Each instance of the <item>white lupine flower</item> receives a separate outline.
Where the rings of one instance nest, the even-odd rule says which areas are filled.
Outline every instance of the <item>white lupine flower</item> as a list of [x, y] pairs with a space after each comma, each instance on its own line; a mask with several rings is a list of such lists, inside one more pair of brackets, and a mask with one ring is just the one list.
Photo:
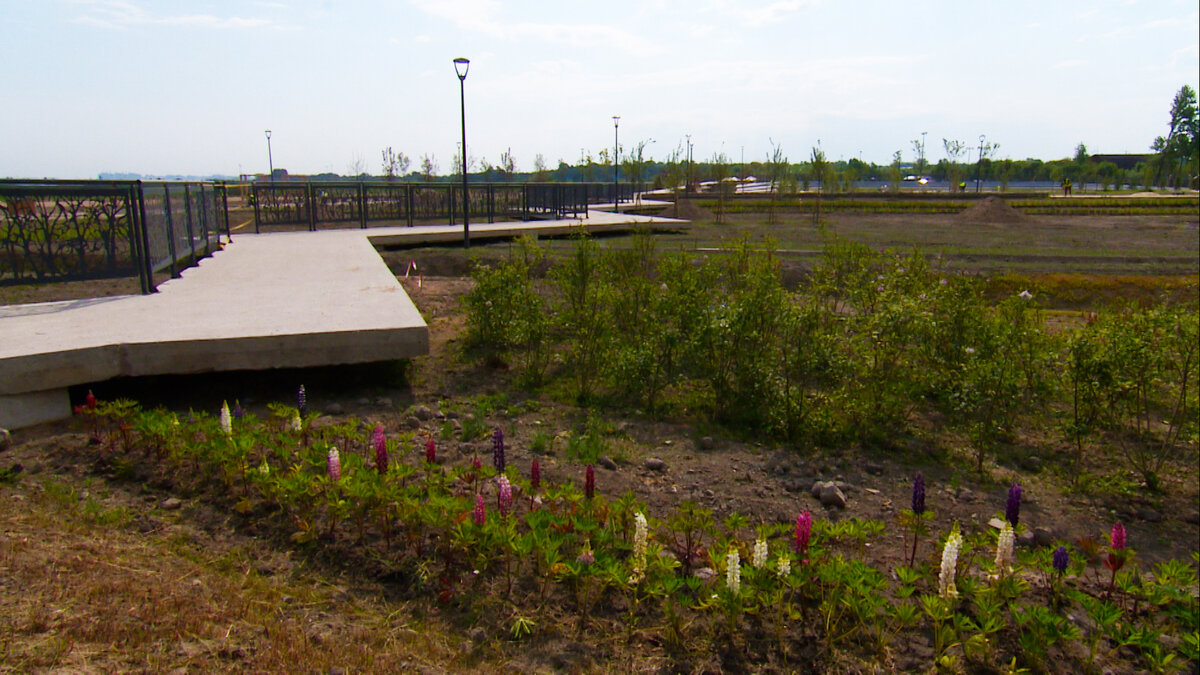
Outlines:
[[778, 560], [777, 567], [777, 574], [779, 578], [784, 579], [788, 577], [791, 571], [790, 559], [785, 552]]
[[1011, 524], [1006, 521], [1003, 525], [998, 536], [995, 564], [997, 570], [1011, 565], [1014, 561], [1014, 556], [1013, 552], [1014, 548], [1015, 534]]
[[259, 473], [265, 476], [270, 474], [270, 467], [265, 458], [264, 458], [262, 462], [257, 469]]
[[639, 567], [643, 564], [646, 552], [648, 532], [648, 526], [646, 518], [643, 513], [637, 512], [634, 517], [635, 525], [635, 530], [633, 546], [633, 555], [636, 565]]
[[729, 551], [726, 558], [727, 571], [726, 582], [727, 588], [732, 594], [737, 595], [740, 590], [740, 557], [738, 549], [734, 548]]
[[232, 436], [232, 417], [227, 402], [223, 402], [222, 407], [221, 407], [219, 420], [221, 429], [226, 436]]
[[766, 565], [768, 556], [768, 548], [765, 539], [761, 538], [756, 539], [751, 563], [754, 568], [761, 568]]
[[956, 524], [955, 528], [947, 539], [943, 552], [939, 580], [939, 594], [943, 597], [957, 597], [957, 592], [955, 584], [955, 578], [958, 554], [963, 540]]
[[302, 427], [302, 421], [299, 414], [295, 413], [291, 421], [291, 429], [297, 432], [301, 431]]

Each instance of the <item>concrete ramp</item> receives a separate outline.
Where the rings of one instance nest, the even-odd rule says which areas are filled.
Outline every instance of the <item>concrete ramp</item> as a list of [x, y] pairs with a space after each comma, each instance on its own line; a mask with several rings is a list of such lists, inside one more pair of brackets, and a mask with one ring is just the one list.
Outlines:
[[[71, 416], [67, 387], [119, 377], [337, 365], [409, 358], [428, 354], [428, 326], [371, 242], [410, 244], [462, 240], [462, 227], [434, 226], [239, 235], [222, 250], [164, 284], [153, 294], [0, 307], [0, 428], [19, 428]], [[563, 234], [581, 226], [591, 230], [627, 229], [645, 225], [683, 226], [683, 221], [593, 211], [587, 220], [471, 225], [472, 240], [523, 234]]]

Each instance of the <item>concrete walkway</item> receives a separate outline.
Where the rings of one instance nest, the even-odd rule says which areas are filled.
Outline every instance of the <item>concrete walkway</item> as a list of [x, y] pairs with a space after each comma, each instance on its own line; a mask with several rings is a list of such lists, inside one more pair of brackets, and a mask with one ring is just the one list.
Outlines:
[[[462, 242], [462, 226], [425, 226], [238, 235], [220, 251], [158, 287], [159, 293], [0, 307], [0, 428], [19, 428], [71, 416], [67, 387], [116, 377], [346, 364], [410, 358], [428, 353], [428, 330], [423, 318], [372, 245]], [[645, 225], [684, 226], [686, 222], [592, 210], [587, 219], [471, 225], [471, 241], [522, 234], [565, 234], [581, 226], [591, 232], [626, 230]]]

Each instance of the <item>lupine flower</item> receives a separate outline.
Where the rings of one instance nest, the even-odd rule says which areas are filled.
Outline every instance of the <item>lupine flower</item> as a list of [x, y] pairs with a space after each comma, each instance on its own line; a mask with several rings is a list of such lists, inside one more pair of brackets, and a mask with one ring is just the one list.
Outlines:
[[431, 464], [436, 463], [436, 444], [434, 438], [430, 438], [426, 441], [425, 448], [425, 461]]
[[1112, 571], [1112, 581], [1110, 584], [1110, 595], [1115, 582], [1116, 574], [1124, 565], [1127, 559], [1126, 544], [1126, 532], [1122, 523], [1118, 522], [1113, 526], [1110, 538], [1110, 551], [1103, 561], [1104, 566]]
[[85, 397], [84, 407], [88, 410], [95, 410], [97, 406], [97, 400], [92, 391], [90, 389]]
[[997, 550], [995, 560], [995, 565], [998, 570], [1012, 564], [1014, 559], [1013, 554], [1013, 550], [1015, 539], [1015, 534], [1013, 528], [1009, 523], [1005, 522], [1002, 527], [999, 534], [997, 544]]
[[307, 402], [306, 393], [304, 385], [300, 385], [297, 395], [297, 409], [301, 417], [306, 416], [307, 412]]
[[382, 425], [377, 425], [372, 432], [372, 440], [375, 451], [376, 467], [380, 474], [386, 474], [388, 470], [388, 458], [386, 438]]
[[646, 552], [648, 533], [648, 524], [646, 518], [643, 513], [639, 511], [634, 515], [635, 529], [633, 545], [633, 557], [635, 562], [635, 566], [640, 567], [644, 562]]
[[240, 400], [235, 399], [235, 405], [232, 410], [232, 415], [234, 419], [242, 419], [246, 413], [240, 404]]
[[1115, 550], [1123, 550], [1126, 546], [1126, 532], [1122, 523], [1118, 522], [1113, 526], [1110, 538], [1111, 542], [1111, 548]]
[[957, 597], [957, 592], [955, 584], [955, 578], [958, 553], [963, 541], [956, 524], [946, 542], [943, 552], [939, 577], [939, 593], [943, 598], [952, 597]]
[[541, 478], [540, 465], [537, 459], [534, 459], [531, 464], [530, 471], [530, 480], [531, 492], [535, 492], [539, 491]]
[[472, 458], [471, 466], [473, 471], [480, 471], [482, 465], [480, 460], [477, 456]]
[[913, 483], [912, 494], [912, 510], [917, 516], [922, 515], [926, 511], [925, 500], [926, 493], [924, 480], [922, 474], [918, 473]]
[[585, 470], [585, 498], [590, 500], [594, 497], [595, 487], [595, 474], [593, 465], [589, 464]]
[[740, 590], [740, 556], [737, 548], [733, 548], [727, 553], [726, 564], [727, 568], [726, 573], [726, 584], [727, 588], [732, 594], [737, 595]]
[[1060, 545], [1053, 554], [1052, 564], [1053, 568], [1060, 576], [1064, 574], [1069, 564], [1069, 554], [1065, 546]]
[[264, 457], [262, 462], [257, 469], [259, 473], [265, 476], [270, 475], [270, 467], [268, 463]]
[[221, 429], [226, 436], [232, 436], [232, 423], [231, 414], [227, 402], [223, 402], [220, 412], [219, 419]]
[[797, 554], [802, 558], [806, 555], [812, 528], [812, 519], [810, 511], [803, 511], [797, 518], [795, 530], [794, 549]]
[[766, 565], [768, 556], [768, 550], [767, 543], [764, 538], [759, 537], [755, 543], [751, 563], [754, 568], [762, 568]]
[[787, 578], [790, 574], [791, 570], [790, 559], [785, 553], [779, 557], [777, 564], [777, 576], [782, 579]]
[[498, 512], [502, 516], [506, 516], [511, 509], [513, 498], [511, 485], [506, 476], [502, 475], [497, 478], [498, 493], [497, 491]]
[[590, 540], [584, 542], [584, 545], [581, 553], [577, 558], [577, 562], [589, 565], [593, 564], [595, 561], [594, 555], [590, 545]]
[[501, 428], [497, 426], [493, 435], [493, 462], [497, 473], [503, 473], [506, 465], [505, 456], [504, 436]]
[[302, 421], [299, 413], [298, 412], [293, 415], [291, 422], [291, 427], [294, 431], [298, 432], [302, 430]]
[[330, 481], [335, 483], [340, 480], [341, 474], [340, 456], [336, 447], [329, 450], [327, 464]]
[[1019, 484], [1015, 480], [1009, 490], [1006, 507], [1006, 520], [1011, 524], [1014, 529], [1018, 526], [1019, 518], [1020, 504], [1023, 490]]
[[486, 508], [482, 494], [476, 493], [475, 504], [473, 515], [473, 521], [476, 525], [481, 527], [485, 525], [486, 521]]
[[1029, 300], [1033, 298], [1033, 294], [1026, 289], [1019, 293], [1018, 297], [1024, 300]]

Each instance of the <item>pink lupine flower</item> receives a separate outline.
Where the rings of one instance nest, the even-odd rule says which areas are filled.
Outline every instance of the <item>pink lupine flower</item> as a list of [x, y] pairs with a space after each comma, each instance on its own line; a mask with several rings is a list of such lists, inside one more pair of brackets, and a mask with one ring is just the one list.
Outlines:
[[92, 391], [90, 389], [85, 397], [84, 408], [88, 410], [95, 410], [97, 406], [97, 400]]
[[476, 494], [475, 505], [473, 515], [473, 520], [476, 525], [481, 527], [485, 525], [486, 521], [486, 508], [482, 494]]
[[498, 492], [497, 493], [497, 501], [498, 511], [501, 516], [505, 516], [510, 512], [513, 500], [511, 484], [505, 476], [501, 475], [497, 479]]
[[585, 473], [585, 498], [590, 500], [594, 497], [595, 489], [595, 474], [593, 465], [589, 464], [586, 468]]
[[339, 452], [336, 447], [329, 450], [327, 462], [328, 474], [331, 481], [335, 483], [339, 481], [341, 476], [341, 469]]
[[538, 460], [534, 459], [531, 464], [530, 471], [530, 480], [531, 492], [535, 492], [539, 490], [540, 486], [541, 476], [540, 465]]
[[425, 448], [425, 458], [426, 462], [432, 464], [436, 463], [436, 444], [434, 438], [430, 438], [426, 441]]
[[587, 540], [584, 545], [581, 553], [577, 558], [577, 562], [589, 565], [593, 564], [595, 561], [594, 555], [590, 545], [590, 540]]
[[386, 441], [386, 437], [382, 425], [377, 425], [374, 429], [372, 435], [372, 440], [376, 456], [376, 467], [380, 474], [386, 474], [388, 469], [388, 457]]
[[1116, 550], [1123, 550], [1126, 546], [1126, 532], [1122, 523], [1118, 522], [1112, 527], [1111, 538], [1111, 547]]
[[798, 555], [803, 558], [807, 553], [813, 523], [810, 511], [804, 511], [797, 517], [795, 529], [794, 549]]

